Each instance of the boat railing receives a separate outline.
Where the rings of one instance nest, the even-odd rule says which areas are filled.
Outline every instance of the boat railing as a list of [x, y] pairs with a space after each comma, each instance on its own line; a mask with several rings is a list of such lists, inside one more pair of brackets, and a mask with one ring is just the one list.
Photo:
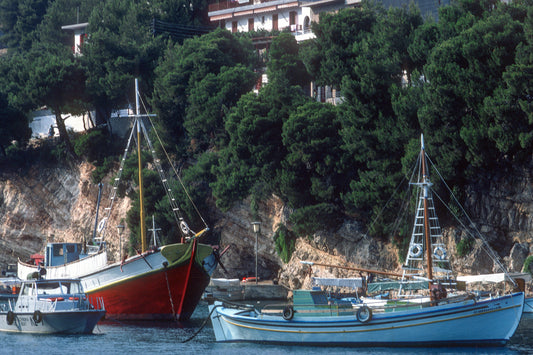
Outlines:
[[417, 308], [425, 308], [440, 305], [453, 304], [467, 301], [475, 299], [475, 295], [468, 293], [465, 294], [457, 295], [444, 298], [437, 300], [426, 300], [422, 298], [418, 298], [414, 297], [410, 298], [409, 297], [391, 300], [387, 300], [386, 304], [380, 306], [374, 307], [368, 304], [366, 305], [373, 309], [374, 312], [395, 312]]
[[302, 316], [331, 316], [352, 315], [356, 316], [360, 308], [365, 307], [371, 308], [373, 313], [397, 312], [430, 307], [438, 305], [442, 305], [458, 303], [476, 299], [475, 295], [469, 293], [461, 295], [453, 296], [438, 300], [428, 301], [421, 301], [414, 298], [408, 298], [393, 300], [386, 300], [386, 302], [377, 304], [367, 303], [359, 303], [355, 304], [343, 303], [319, 304], [291, 304], [287, 303], [281, 304], [269, 304], [264, 306], [260, 312], [263, 315], [272, 315], [276, 316], [283, 315], [288, 307], [292, 307], [293, 313]]
[[89, 301], [88, 304], [91, 309], [98, 310], [105, 310], [105, 306], [104, 304], [103, 297], [93, 297], [95, 298], [89, 297], [88, 300]]
[[339, 304], [335, 303], [329, 304], [296, 304], [298, 305], [284, 303], [286, 304], [269, 304], [264, 306], [261, 310], [261, 314], [266, 315], [283, 315], [288, 306], [293, 308], [294, 312], [302, 316], [321, 316], [344, 315], [349, 315], [357, 313], [357, 308], [355, 308], [350, 304]]

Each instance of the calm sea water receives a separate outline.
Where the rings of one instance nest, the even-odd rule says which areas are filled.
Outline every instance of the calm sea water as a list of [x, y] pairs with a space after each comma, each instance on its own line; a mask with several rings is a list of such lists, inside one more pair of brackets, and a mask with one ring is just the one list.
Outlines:
[[[216, 343], [209, 320], [199, 332], [208, 314], [207, 305], [201, 303], [189, 322], [180, 324], [164, 322], [158, 323], [149, 322], [133, 323], [122, 323], [110, 321], [98, 325], [93, 335], [33, 335], [0, 333], [0, 354], [164, 354], [255, 354], [259, 352], [263, 355], [296, 353], [301, 354], [385, 354], [501, 354], [533, 354], [533, 315], [525, 314], [517, 331], [507, 346], [495, 348], [344, 348], [311, 347], [270, 345], [240, 343]], [[198, 332], [198, 334], [188, 342], [183, 342]]]

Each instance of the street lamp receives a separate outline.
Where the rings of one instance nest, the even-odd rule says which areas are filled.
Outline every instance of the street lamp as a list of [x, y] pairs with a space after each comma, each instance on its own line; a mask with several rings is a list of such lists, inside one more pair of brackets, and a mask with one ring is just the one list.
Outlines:
[[256, 221], [251, 223], [256, 237], [255, 242], [255, 282], [257, 286], [258, 280], [258, 236], [261, 230], [261, 222]]
[[120, 259], [122, 262], [123, 254], [122, 256], [123, 251], [122, 244], [122, 235], [125, 228], [126, 227], [122, 224], [119, 224], [117, 227], [118, 232], [120, 239]]

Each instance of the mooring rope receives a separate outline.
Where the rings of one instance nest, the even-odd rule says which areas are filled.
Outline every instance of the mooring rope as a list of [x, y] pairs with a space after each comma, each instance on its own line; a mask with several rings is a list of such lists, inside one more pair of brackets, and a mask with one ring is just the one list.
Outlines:
[[185, 340], [184, 340], [180, 343], [185, 343], [191, 340], [197, 336], [205, 326], [210, 318], [215, 309], [220, 306], [214, 306], [213, 308], [204, 321], [198, 330], [191, 336]]
[[176, 316], [175, 310], [173, 302], [170, 288], [168, 279], [166, 267], [165, 269], [165, 276], [166, 280], [167, 288], [169, 295], [170, 302], [173, 316], [174, 320], [178, 320]]
[[199, 329], [191, 336], [187, 339], [181, 342], [185, 343], [191, 340], [198, 335], [205, 326], [210, 318], [212, 314], [217, 307], [226, 306], [224, 307], [230, 306], [238, 308], [242, 308], [244, 310], [255, 310], [254, 306], [248, 305], [244, 305], [232, 302], [227, 300], [221, 299], [216, 299], [215, 297], [215, 300], [221, 301], [224, 303], [221, 305], [215, 305], [206, 318], [203, 322]]

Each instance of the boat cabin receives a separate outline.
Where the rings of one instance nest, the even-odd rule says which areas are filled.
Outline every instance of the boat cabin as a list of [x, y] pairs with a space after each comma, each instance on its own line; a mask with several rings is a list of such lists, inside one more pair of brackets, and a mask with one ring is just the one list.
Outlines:
[[49, 297], [53, 296], [60, 297], [82, 294], [83, 290], [81, 284], [79, 280], [63, 279], [61, 280], [42, 280], [24, 281], [22, 288], [21, 295], [36, 295], [44, 297], [44, 296]]
[[62, 265], [81, 259], [90, 255], [96, 253], [104, 247], [105, 247], [105, 242], [100, 245], [88, 245], [84, 247], [81, 243], [65, 243], [48, 243], [45, 250], [44, 265], [45, 267]]

